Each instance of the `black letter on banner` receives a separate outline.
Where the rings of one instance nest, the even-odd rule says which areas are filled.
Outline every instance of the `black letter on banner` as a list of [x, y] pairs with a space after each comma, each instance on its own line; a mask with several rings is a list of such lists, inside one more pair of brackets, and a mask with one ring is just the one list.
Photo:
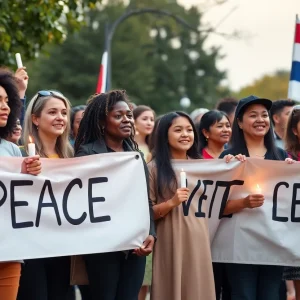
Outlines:
[[90, 219], [91, 223], [93, 223], [109, 221], [111, 220], [111, 217], [109, 215], [105, 216], [97, 217], [94, 216], [93, 205], [93, 203], [98, 202], [104, 202], [106, 198], [102, 197], [93, 197], [92, 194], [92, 188], [93, 184], [108, 182], [108, 178], [106, 177], [97, 177], [95, 178], [90, 178], [88, 184], [88, 191], [89, 205], [89, 209]]
[[205, 213], [201, 211], [202, 205], [203, 200], [207, 200], [207, 195], [204, 193], [206, 193], [207, 185], [213, 185], [214, 182], [211, 180], [203, 180], [202, 183], [203, 181], [204, 188], [203, 192], [199, 199], [198, 206], [198, 212], [195, 213], [195, 216], [200, 218], [201, 217], [205, 217]]
[[[60, 226], [61, 224], [61, 219], [59, 213], [58, 207], [54, 195], [52, 187], [50, 180], [46, 180], [43, 186], [39, 200], [38, 207], [37, 215], [36, 220], [35, 226], [38, 227], [39, 227], [41, 215], [42, 208], [47, 207], [51, 207], [54, 209], [57, 220], [58, 225]], [[44, 196], [46, 188], [47, 186], [48, 188], [49, 194], [51, 201], [51, 203], [43, 203]]]
[[200, 188], [201, 182], [202, 181], [198, 180], [196, 187], [195, 187], [190, 195], [188, 200], [186, 202], [182, 202], [182, 204], [184, 216], [188, 216], [189, 212], [189, 208], [192, 200], [195, 194], [198, 190]]
[[83, 223], [87, 216], [87, 213], [85, 212], [84, 211], [80, 218], [76, 219], [71, 218], [71, 217], [68, 212], [67, 207], [68, 198], [71, 190], [76, 184], [80, 187], [78, 188], [82, 188], [82, 181], [78, 178], [76, 178], [69, 183], [64, 193], [63, 198], [63, 204], [62, 202], [63, 208], [63, 212], [67, 221], [71, 224], [74, 225], [79, 225], [82, 223]]
[[28, 202], [26, 201], [15, 201], [15, 187], [20, 186], [29, 186], [33, 185], [33, 181], [29, 180], [12, 180], [11, 183], [11, 212], [12, 226], [14, 229], [30, 227], [33, 227], [34, 223], [30, 221], [26, 222], [17, 223], [16, 220], [16, 213], [15, 208], [21, 206], [28, 206]]
[[300, 222], [300, 217], [295, 217], [296, 211], [296, 205], [300, 204], [300, 200], [296, 199], [297, 195], [297, 189], [299, 189], [300, 188], [300, 184], [299, 183], [295, 183], [293, 186], [293, 192], [292, 201], [291, 218], [291, 222]]
[[0, 187], [2, 188], [3, 192], [3, 196], [1, 200], [0, 201], [0, 206], [1, 206], [5, 203], [7, 196], [7, 190], [5, 186], [1, 180], [0, 182]]
[[284, 185], [287, 189], [289, 186], [290, 185], [286, 182], [280, 182], [278, 183], [277, 183], [274, 189], [273, 198], [272, 218], [273, 221], [286, 222], [288, 221], [288, 217], [278, 217], [277, 214], [277, 200], [278, 190], [281, 185]]
[[211, 218], [211, 214], [213, 206], [218, 187], [226, 187], [225, 191], [223, 195], [220, 210], [219, 215], [219, 219], [226, 217], [231, 218], [232, 216], [232, 214], [231, 214], [227, 216], [223, 215], [224, 209], [225, 209], [229, 194], [231, 186], [236, 185], [243, 185], [244, 183], [244, 181], [240, 180], [234, 180], [232, 181], [216, 181], [216, 185], [215, 188], [211, 201], [209, 211], [209, 218]]

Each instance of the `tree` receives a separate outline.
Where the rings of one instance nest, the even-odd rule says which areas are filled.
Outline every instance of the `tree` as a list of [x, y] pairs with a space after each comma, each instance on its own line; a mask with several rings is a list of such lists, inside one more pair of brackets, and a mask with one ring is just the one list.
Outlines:
[[78, 29], [83, 23], [82, 14], [88, 8], [94, 8], [96, 2], [101, 2], [96, 0], [43, 0], [39, 1], [33, 0], [2, 0], [0, 4], [0, 65], [11, 66], [15, 64], [14, 53], [21, 52], [23, 57], [27, 60], [33, 58], [42, 48], [47, 43], [60, 43], [65, 39], [67, 32], [66, 27], [70, 31]]
[[272, 100], [285, 99], [287, 98], [288, 87], [290, 74], [288, 71], [283, 70], [279, 70], [274, 73], [265, 75], [260, 78], [256, 80], [251, 84], [247, 86], [242, 88], [237, 94], [237, 98], [242, 98], [252, 94], [260, 97], [264, 97]]
[[[206, 37], [204, 33], [191, 32], [180, 26], [172, 19], [147, 14], [133, 17], [128, 19], [117, 28], [112, 44], [112, 87], [126, 89], [131, 99], [138, 104], [147, 104], [154, 108], [158, 113], [179, 109], [179, 99], [186, 94], [193, 102], [191, 109], [202, 106], [212, 107], [214, 102], [223, 95], [222, 90], [218, 88], [220, 80], [225, 77], [225, 73], [219, 71], [216, 66], [216, 61], [221, 58], [218, 48], [212, 48], [206, 51], [203, 46]], [[118, 18], [127, 8], [122, 0], [111, 0], [103, 9], [91, 11], [87, 14], [86, 19], [87, 26], [74, 34], [69, 34], [63, 45], [47, 47], [48, 56], [43, 55], [36, 61], [30, 64], [28, 69], [30, 76], [29, 92], [31, 95], [39, 89], [44, 88], [54, 88], [60, 90], [70, 98], [74, 104], [82, 103], [86, 101], [89, 95], [95, 92], [99, 66], [104, 47], [104, 30], [106, 21]], [[187, 10], [176, 4], [168, 5], [168, 0], [158, 1], [160, 9], [166, 9], [182, 17], [195, 28], [200, 27], [202, 16], [196, 8]], [[142, 7], [135, 5], [134, 1], [130, 1], [132, 7]]]

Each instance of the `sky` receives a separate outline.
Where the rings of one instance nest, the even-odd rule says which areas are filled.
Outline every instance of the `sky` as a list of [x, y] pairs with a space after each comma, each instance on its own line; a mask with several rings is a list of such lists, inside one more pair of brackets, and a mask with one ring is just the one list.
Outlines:
[[238, 30], [242, 37], [238, 39], [229, 39], [216, 35], [211, 35], [207, 47], [211, 45], [220, 45], [222, 48], [222, 53], [227, 56], [218, 63], [218, 67], [223, 70], [227, 70], [228, 80], [224, 83], [230, 86], [233, 90], [237, 90], [251, 83], [265, 74], [271, 73], [279, 69], [283, 69], [290, 70], [291, 66], [293, 41], [294, 40], [295, 18], [297, 13], [300, 18], [300, 0], [228, 0], [225, 4], [217, 6], [208, 4], [215, 2], [212, 0], [178, 0], [178, 3], [182, 4], [187, 7], [194, 5], [203, 8], [206, 2], [206, 11], [203, 20], [212, 25], [216, 25], [227, 15], [229, 15], [218, 28], [218, 32], [229, 33]]

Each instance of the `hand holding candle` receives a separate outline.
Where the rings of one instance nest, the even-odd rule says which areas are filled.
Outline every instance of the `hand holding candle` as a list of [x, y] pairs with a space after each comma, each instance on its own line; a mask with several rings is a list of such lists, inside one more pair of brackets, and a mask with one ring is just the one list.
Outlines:
[[33, 143], [33, 140], [31, 136], [29, 136], [29, 140], [30, 142], [28, 144], [28, 153], [30, 157], [33, 156], [37, 155], [36, 154], [35, 143]]
[[180, 173], [180, 183], [181, 181], [180, 187], [182, 188], [186, 188], [187, 186], [187, 179], [186, 174], [183, 170], [182, 168], [182, 171]]
[[20, 53], [16, 53], [15, 56], [18, 68], [22, 68], [23, 66], [21, 57]]

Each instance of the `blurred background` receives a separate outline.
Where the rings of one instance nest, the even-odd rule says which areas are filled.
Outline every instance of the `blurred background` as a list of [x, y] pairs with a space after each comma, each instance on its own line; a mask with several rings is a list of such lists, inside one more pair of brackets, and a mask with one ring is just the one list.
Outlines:
[[[142, 12], [130, 16], [116, 27], [111, 44], [111, 87], [125, 89], [134, 103], [149, 105], [159, 114], [172, 110], [182, 109], [189, 112], [198, 107], [212, 108], [219, 99], [226, 96], [242, 97], [251, 93], [274, 100], [286, 98], [291, 64], [296, 12], [300, 12], [300, 0], [129, 0], [63, 0], [59, 1], [51, 0], [38, 1], [30, 0], [3, 0], [0, 5], [0, 65], [16, 69], [15, 53], [20, 52], [30, 78], [27, 94], [28, 99], [37, 91], [43, 89], [56, 89], [65, 94], [74, 105], [84, 104], [91, 94], [95, 93], [102, 56], [110, 27], [115, 21], [134, 10]], [[148, 7], [169, 14], [151, 13], [142, 13]]]

